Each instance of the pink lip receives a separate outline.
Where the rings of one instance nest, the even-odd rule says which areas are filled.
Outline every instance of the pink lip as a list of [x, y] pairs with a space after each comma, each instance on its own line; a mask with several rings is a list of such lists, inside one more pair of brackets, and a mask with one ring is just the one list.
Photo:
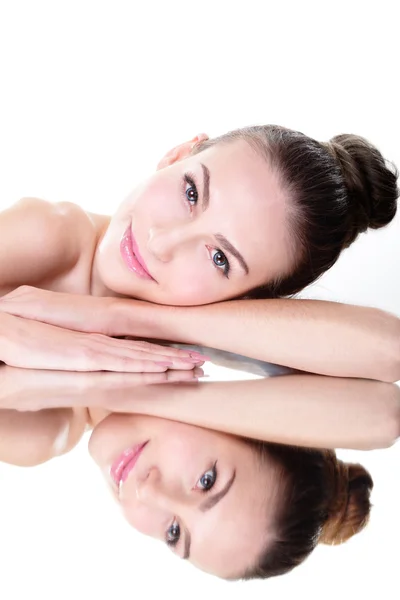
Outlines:
[[120, 251], [123, 259], [129, 270], [134, 272], [139, 276], [145, 279], [154, 280], [154, 279], [150, 274], [143, 259], [140, 254], [136, 241], [132, 233], [130, 225], [129, 224], [122, 238], [120, 245]]
[[129, 474], [133, 469], [143, 450], [148, 442], [133, 447], [126, 450], [116, 459], [112, 465], [110, 470], [110, 474], [113, 480], [119, 489], [121, 483], [125, 482]]

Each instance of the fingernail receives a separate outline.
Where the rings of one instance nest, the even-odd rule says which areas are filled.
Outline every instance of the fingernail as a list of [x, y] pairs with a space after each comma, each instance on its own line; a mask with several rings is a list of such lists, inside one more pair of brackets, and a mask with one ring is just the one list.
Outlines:
[[188, 364], [195, 364], [202, 363], [205, 361], [196, 357], [192, 357], [190, 358], [181, 358], [177, 359]]
[[190, 353], [190, 355], [193, 359], [205, 361], [207, 360], [211, 360], [210, 357], [206, 356], [196, 352], [194, 352]]
[[169, 367], [173, 366], [173, 364], [172, 362], [162, 361], [155, 361], [155, 364], [165, 367]]
[[177, 360], [188, 363], [193, 363], [193, 362], [195, 359], [191, 357], [177, 357]]

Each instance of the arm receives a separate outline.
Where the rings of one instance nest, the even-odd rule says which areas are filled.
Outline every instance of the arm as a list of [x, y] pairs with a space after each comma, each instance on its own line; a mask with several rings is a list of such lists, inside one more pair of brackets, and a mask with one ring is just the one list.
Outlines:
[[[68, 452], [80, 441], [90, 421], [90, 416], [87, 409], [87, 400], [93, 400], [93, 394], [98, 405], [101, 409], [122, 385], [131, 398], [134, 387], [170, 381], [190, 381], [193, 377], [193, 371], [171, 371], [164, 373], [134, 374], [119, 374], [103, 372], [93, 374], [46, 371], [34, 371], [3, 366], [0, 369], [0, 461], [15, 465], [27, 467], [43, 463]], [[104, 410], [104, 416], [112, 412]]]
[[[78, 206], [66, 202], [55, 204], [33, 198], [25, 198], [0, 213], [0, 296], [12, 289], [11, 295], [28, 284], [43, 286], [60, 281], [61, 276], [71, 273], [81, 256], [83, 241], [90, 243], [93, 233], [88, 217]], [[164, 371], [168, 368], [192, 368], [202, 359], [195, 357], [192, 361], [188, 352], [124, 340], [115, 340], [104, 336], [84, 335], [49, 324], [37, 322], [10, 314], [0, 314], [0, 360], [9, 365], [30, 368], [89, 370]]]
[[[400, 435], [400, 388], [393, 384], [366, 380], [331, 378], [312, 375], [288, 375], [269, 379], [234, 382], [202, 383], [198, 385], [170, 384], [137, 389], [134, 398], [130, 398], [130, 411], [179, 421], [232, 434], [270, 442], [318, 448], [341, 448], [365, 450], [390, 447]], [[124, 402], [119, 409], [129, 413], [129, 402]], [[118, 407], [120, 396], [116, 397], [113, 402]]]
[[130, 299], [96, 298], [37, 290], [28, 286], [17, 290], [0, 301], [0, 311], [61, 326], [79, 331], [98, 332], [114, 336], [132, 335], [141, 338], [161, 339], [212, 348], [303, 371], [332, 376], [364, 378], [392, 382], [400, 380], [400, 319], [381, 310], [316, 300], [239, 300], [198, 307], [174, 307], [157, 305]]
[[241, 436], [272, 442], [311, 447], [332, 448], [371, 449], [391, 446], [400, 435], [400, 388], [396, 385], [366, 380], [331, 378], [312, 375], [293, 375], [259, 380], [210, 383], [187, 383], [186, 373], [147, 374], [95, 373], [53, 373], [49, 371], [31, 371], [4, 367], [0, 371], [0, 409], [13, 409], [26, 411], [70, 407], [81, 410], [86, 406], [112, 412], [145, 414], [178, 421]]
[[134, 313], [129, 300], [115, 300], [106, 324], [113, 334], [128, 334], [172, 340], [189, 344], [193, 343], [239, 354], [304, 371], [333, 376], [366, 378], [390, 382], [400, 380], [400, 319], [395, 316], [373, 308], [354, 306], [325, 301], [280, 299], [276, 300], [240, 300], [205, 306], [183, 308], [142, 304]]

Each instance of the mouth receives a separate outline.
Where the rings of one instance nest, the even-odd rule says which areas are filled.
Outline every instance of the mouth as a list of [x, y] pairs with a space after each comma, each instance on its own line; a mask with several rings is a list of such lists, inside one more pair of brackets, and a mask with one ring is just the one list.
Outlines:
[[144, 443], [127, 449], [115, 460], [110, 469], [110, 474], [112, 479], [116, 485], [118, 490], [120, 490], [121, 486], [127, 479], [129, 475], [135, 466], [143, 450], [149, 441]]
[[123, 260], [130, 271], [135, 273], [141, 278], [155, 281], [149, 272], [143, 259], [140, 253], [130, 225], [129, 224], [122, 238], [120, 245], [120, 250]]

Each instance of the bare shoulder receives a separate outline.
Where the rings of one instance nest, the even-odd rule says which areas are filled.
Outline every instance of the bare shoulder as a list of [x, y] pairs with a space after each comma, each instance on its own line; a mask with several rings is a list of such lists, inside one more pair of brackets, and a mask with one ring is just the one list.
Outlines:
[[84, 243], [95, 236], [93, 224], [89, 217], [82, 208], [70, 202], [51, 203], [45, 200], [33, 197], [25, 197], [0, 213], [0, 234], [1, 242], [0, 265], [0, 288], [30, 284], [34, 285], [41, 281], [51, 278], [71, 269], [79, 260]]
[[80, 228], [91, 226], [91, 221], [87, 213], [79, 206], [71, 202], [64, 201], [56, 203], [34, 197], [24, 197], [8, 210], [19, 212], [25, 217], [36, 223], [39, 227], [52, 229], [55, 228], [55, 232], [58, 234], [67, 226]]
[[33, 197], [26, 197], [21, 199], [13, 205], [1, 213], [1, 222], [6, 221], [13, 225], [15, 232], [22, 228], [26, 229], [31, 239], [39, 238], [42, 243], [47, 241], [43, 239], [43, 234], [49, 237], [50, 242], [57, 240], [57, 246], [66, 242], [71, 236], [72, 230], [75, 228], [80, 230], [85, 227], [90, 227], [91, 222], [88, 216], [82, 208], [77, 205], [70, 202], [62, 202], [54, 203], [41, 199]]
[[27, 467], [41, 464], [70, 451], [78, 444], [88, 427], [88, 411], [83, 408], [60, 408], [56, 409], [48, 409], [20, 411], [13, 409], [0, 409], [0, 460], [10, 464]]

